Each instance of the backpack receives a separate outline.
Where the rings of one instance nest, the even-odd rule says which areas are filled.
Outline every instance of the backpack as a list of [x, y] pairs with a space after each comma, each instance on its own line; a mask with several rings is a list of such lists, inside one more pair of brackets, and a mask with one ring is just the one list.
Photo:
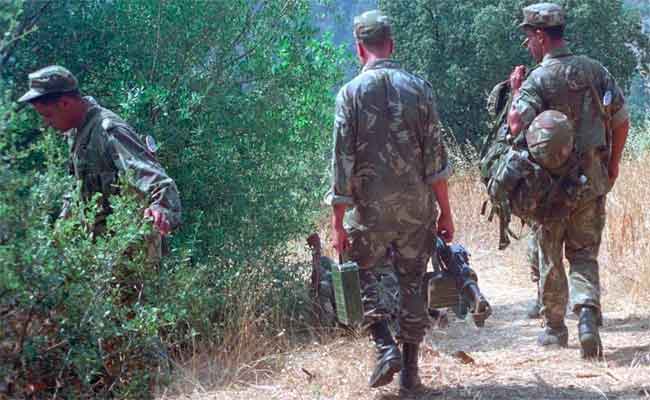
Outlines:
[[512, 101], [508, 81], [496, 85], [488, 98], [488, 110], [495, 119], [492, 131], [487, 137], [481, 152], [480, 168], [481, 178], [487, 189], [488, 199], [484, 202], [481, 213], [486, 214], [488, 201], [492, 206], [487, 220], [491, 221], [495, 215], [499, 217], [500, 232], [499, 249], [504, 249], [510, 244], [510, 238], [519, 239], [510, 228], [512, 214], [521, 220], [522, 226], [536, 224], [553, 219], [566, 218], [576, 206], [578, 200], [579, 188], [584, 182], [580, 169], [580, 163], [574, 151], [561, 170], [549, 171], [538, 164], [529, 154], [523, 133], [512, 142], [506, 117]]

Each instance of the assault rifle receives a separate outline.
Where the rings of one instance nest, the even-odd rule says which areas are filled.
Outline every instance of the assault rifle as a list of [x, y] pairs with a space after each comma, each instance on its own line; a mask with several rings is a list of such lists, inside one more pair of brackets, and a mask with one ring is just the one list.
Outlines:
[[429, 312], [436, 309], [445, 308], [450, 308], [461, 318], [465, 318], [469, 311], [477, 327], [484, 327], [485, 320], [492, 314], [491, 306], [481, 292], [478, 286], [478, 278], [475, 272], [469, 267], [469, 253], [461, 244], [447, 244], [441, 239], [437, 237], [436, 250], [432, 262], [434, 266], [434, 271], [426, 274], [425, 279], [427, 287], [428, 305]]

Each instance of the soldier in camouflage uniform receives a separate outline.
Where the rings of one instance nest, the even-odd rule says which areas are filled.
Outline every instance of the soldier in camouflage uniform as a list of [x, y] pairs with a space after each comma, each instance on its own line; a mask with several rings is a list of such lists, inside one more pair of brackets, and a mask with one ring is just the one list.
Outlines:
[[[377, 11], [369, 11], [355, 18], [354, 31], [357, 52], [363, 68], [358, 76], [340, 89], [336, 101], [332, 174], [332, 185], [326, 200], [333, 208], [332, 225], [334, 246], [338, 252], [359, 265], [366, 325], [377, 346], [377, 363], [369, 382], [372, 388], [388, 384], [400, 369], [400, 391], [412, 391], [421, 387], [417, 365], [419, 345], [423, 339], [427, 318], [420, 284], [435, 241], [436, 225], [436, 199], [441, 209], [436, 230], [448, 241], [452, 239], [454, 230], [447, 192], [447, 179], [451, 174], [446, 150], [443, 143], [431, 85], [424, 80], [406, 72], [389, 58], [394, 48], [388, 18]], [[401, 354], [388, 328], [387, 321], [389, 314], [385, 306], [378, 301], [377, 280], [374, 267], [385, 259], [386, 249], [391, 246], [396, 250], [396, 269], [399, 280], [401, 309], [397, 338], [403, 345]]]
[[[602, 355], [602, 346], [598, 330], [600, 306], [599, 268], [597, 259], [605, 217], [605, 197], [617, 178], [619, 164], [629, 128], [629, 120], [622, 92], [609, 72], [599, 63], [587, 57], [573, 55], [564, 42], [565, 11], [559, 6], [551, 3], [540, 3], [523, 8], [524, 20], [521, 25], [526, 35], [525, 45], [539, 65], [527, 76], [524, 66], [517, 66], [510, 77], [514, 100], [507, 119], [513, 136], [525, 131], [538, 114], [549, 109], [560, 111], [568, 117], [576, 131], [574, 150], [579, 157], [582, 171], [587, 180], [581, 190], [577, 206], [566, 219], [544, 221], [539, 228], [537, 236], [539, 243], [540, 286], [545, 330], [539, 337], [539, 345], [567, 345], [568, 333], [564, 321], [570, 286], [573, 309], [579, 316], [578, 332], [583, 357], [596, 357]], [[563, 250], [570, 264], [569, 282], [563, 267]]]
[[[147, 198], [149, 204], [144, 216], [152, 219], [155, 231], [148, 239], [148, 262], [158, 263], [161, 255], [161, 237], [170, 233], [180, 222], [181, 205], [176, 185], [158, 162], [154, 154], [154, 143], [150, 137], [144, 142], [128, 124], [111, 111], [102, 107], [91, 97], [82, 97], [79, 91], [77, 80], [71, 72], [61, 66], [48, 66], [29, 75], [29, 90], [17, 101], [31, 104], [44, 120], [45, 124], [63, 133], [70, 143], [71, 172], [81, 183], [81, 191], [83, 200], [90, 200], [95, 193], [101, 193], [101, 208], [93, 227], [93, 235], [100, 235], [105, 232], [106, 217], [110, 212], [109, 196], [117, 193], [116, 185], [119, 174], [129, 172], [125, 175], [136, 189]], [[61, 217], [67, 216], [65, 204]]]

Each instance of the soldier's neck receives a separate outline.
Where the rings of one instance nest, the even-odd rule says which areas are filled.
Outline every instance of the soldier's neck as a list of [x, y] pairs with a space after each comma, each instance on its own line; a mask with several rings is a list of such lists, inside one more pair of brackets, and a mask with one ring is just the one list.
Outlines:
[[76, 104], [76, 106], [74, 109], [74, 125], [76, 129], [80, 128], [85, 124], [88, 113], [90, 106], [86, 100], [82, 99]]
[[367, 67], [373, 65], [377, 62], [381, 60], [385, 60], [390, 58], [390, 53], [385, 56], [371, 55], [365, 60], [364, 67]]
[[558, 49], [567, 47], [567, 43], [564, 39], [560, 39], [558, 40], [554, 40], [549, 42], [544, 48], [544, 56], [545, 56], [553, 52]]

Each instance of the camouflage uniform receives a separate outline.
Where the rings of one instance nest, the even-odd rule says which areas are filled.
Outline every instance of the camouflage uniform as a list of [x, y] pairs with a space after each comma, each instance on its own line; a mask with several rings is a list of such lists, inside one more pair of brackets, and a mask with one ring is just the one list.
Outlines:
[[[83, 97], [88, 107], [84, 122], [79, 128], [66, 132], [70, 147], [70, 172], [80, 181], [82, 198], [87, 201], [96, 193], [101, 193], [101, 209], [93, 227], [93, 234], [99, 235], [105, 232], [106, 217], [110, 212], [109, 196], [117, 193], [116, 185], [119, 174], [129, 172], [126, 176], [134, 187], [148, 199], [149, 208], [159, 210], [165, 214], [172, 228], [177, 227], [180, 222], [181, 206], [177, 187], [159, 163], [152, 151], [127, 123], [111, 111], [102, 107], [91, 97]], [[30, 102], [44, 95], [77, 91], [77, 79], [65, 68], [57, 66], [49, 66], [29, 75], [30, 89], [19, 101]], [[161, 258], [161, 235], [155, 230], [148, 239], [148, 262], [157, 263]]]
[[531, 281], [535, 283], [539, 282], [540, 277], [539, 266], [539, 246], [536, 234], [537, 227], [532, 225], [530, 235], [528, 240], [527, 253], [527, 259], [530, 267], [531, 277]]
[[[146, 194], [150, 208], [159, 210], [165, 213], [172, 227], [176, 227], [180, 222], [180, 201], [176, 185], [158, 162], [152, 152], [130, 126], [111, 111], [100, 106], [90, 97], [84, 97], [89, 107], [83, 126], [69, 133], [71, 169], [74, 175], [81, 183], [82, 196], [87, 200], [95, 193], [102, 193], [103, 211], [98, 218], [95, 225], [95, 234], [103, 233], [106, 215], [110, 212], [109, 196], [116, 193], [115, 183], [119, 174], [129, 172], [131, 184], [141, 193]], [[160, 258], [160, 236], [155, 231], [149, 241], [149, 257]]]
[[399, 279], [401, 306], [398, 339], [406, 343], [418, 343], [422, 340], [427, 321], [421, 283], [434, 244], [436, 210], [432, 184], [451, 175], [446, 149], [441, 139], [439, 120], [435, 107], [431, 84], [402, 70], [395, 61], [383, 59], [365, 66], [360, 74], [339, 91], [336, 102], [332, 172], [332, 187], [327, 197], [328, 204], [349, 204], [344, 220], [344, 226], [350, 237], [351, 247], [347, 257], [359, 264], [366, 324], [389, 318], [387, 307], [379, 302], [377, 279], [374, 268], [383, 261], [388, 247], [393, 246], [396, 252], [396, 268]]
[[[571, 288], [571, 302], [576, 312], [582, 306], [600, 307], [600, 288], [597, 258], [605, 219], [605, 195], [610, 190], [607, 166], [608, 156], [606, 128], [598, 109], [598, 100], [593, 98], [591, 85], [601, 100], [608, 96], [612, 104], [608, 107], [613, 127], [625, 121], [627, 116], [622, 92], [609, 72], [599, 63], [587, 57], [573, 55], [568, 48], [562, 47], [551, 51], [524, 81], [519, 94], [514, 100], [513, 107], [520, 114], [524, 127], [528, 126], [538, 114], [549, 109], [557, 110], [567, 115], [576, 129], [575, 150], [579, 155], [587, 183], [582, 189], [577, 207], [566, 219], [545, 221], [538, 229], [540, 278], [540, 287], [543, 306], [542, 313], [549, 326], [564, 320], [567, 305], [569, 284]], [[524, 8], [524, 22], [521, 26], [546, 27], [564, 25], [564, 11], [555, 4], [545, 3]], [[563, 250], [570, 264], [569, 283], [563, 266]]]

